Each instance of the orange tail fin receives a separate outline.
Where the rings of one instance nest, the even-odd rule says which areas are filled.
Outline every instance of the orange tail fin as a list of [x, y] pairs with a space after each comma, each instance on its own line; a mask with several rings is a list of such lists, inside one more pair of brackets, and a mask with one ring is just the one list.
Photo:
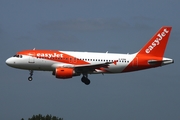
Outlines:
[[159, 30], [145, 45], [138, 53], [139, 54], [144, 54], [153, 56], [162, 57], [164, 56], [165, 49], [167, 44], [168, 40], [172, 27], [168, 26], [163, 26], [163, 27], [159, 29]]

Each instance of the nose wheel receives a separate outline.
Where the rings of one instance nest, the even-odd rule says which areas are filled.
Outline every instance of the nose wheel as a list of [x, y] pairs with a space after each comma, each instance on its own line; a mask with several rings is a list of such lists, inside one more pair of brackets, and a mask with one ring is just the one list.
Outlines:
[[84, 84], [89, 85], [90, 84], [90, 80], [88, 79], [87, 75], [83, 75], [83, 78], [82, 76], [81, 80]]
[[32, 76], [33, 74], [33, 70], [30, 70], [30, 74], [29, 72], [30, 76], [29, 78], [28, 76], [28, 80], [31, 81], [33, 80]]
[[34, 79], [32, 77], [28, 77], [28, 80], [31, 81]]

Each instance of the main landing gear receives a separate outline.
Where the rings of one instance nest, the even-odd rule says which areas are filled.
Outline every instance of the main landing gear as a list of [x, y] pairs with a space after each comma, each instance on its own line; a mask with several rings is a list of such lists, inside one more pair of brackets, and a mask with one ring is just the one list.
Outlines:
[[90, 84], [90, 80], [88, 79], [88, 75], [83, 75], [83, 78], [82, 76], [81, 80], [84, 84], [89, 85]]
[[33, 74], [33, 70], [30, 70], [30, 74], [29, 72], [30, 76], [29, 78], [28, 76], [28, 80], [31, 81], [33, 80], [32, 76]]

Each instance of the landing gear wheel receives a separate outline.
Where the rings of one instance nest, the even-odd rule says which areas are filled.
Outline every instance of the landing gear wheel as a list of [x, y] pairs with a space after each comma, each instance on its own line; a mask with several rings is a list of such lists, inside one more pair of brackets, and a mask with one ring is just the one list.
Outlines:
[[90, 80], [86, 77], [83, 76], [81, 79], [81, 80], [84, 84], [89, 85], [90, 84]]
[[28, 76], [28, 80], [31, 81], [33, 80], [32, 76], [33, 74], [33, 70], [30, 70], [30, 74], [29, 72], [30, 76], [29, 78]]
[[90, 84], [90, 80], [88, 78], [84, 83], [87, 85], [89, 85]]
[[32, 77], [28, 77], [28, 80], [31, 81], [34, 79]]
[[85, 83], [85, 78], [84, 75], [81, 79], [82, 82]]

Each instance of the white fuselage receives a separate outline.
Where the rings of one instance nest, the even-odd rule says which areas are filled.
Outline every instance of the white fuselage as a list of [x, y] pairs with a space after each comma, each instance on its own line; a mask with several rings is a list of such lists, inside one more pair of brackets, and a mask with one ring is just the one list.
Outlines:
[[[54, 61], [57, 59], [62, 59], [60, 58], [51, 57], [51, 59], [45, 59], [41, 57], [35, 57], [26, 55], [22, 55], [22, 57], [12, 57], [8, 59], [7, 59], [6, 63], [10, 66], [16, 68], [30, 70], [50, 71], [52, 71], [57, 67], [71, 67], [82, 66], [80, 65], [74, 65], [76, 64], [78, 59], [82, 60], [87, 62], [90, 65], [102, 64], [103, 63], [117, 61], [117, 63], [115, 64], [109, 64], [108, 68], [104, 68], [111, 73], [119, 73], [133, 60], [136, 55], [137, 54], [124, 54], [106, 53], [87, 52], [83, 52], [65, 51], [60, 51], [67, 54], [71, 56], [75, 56], [77, 59], [71, 58], [62, 58], [68, 60], [68, 63], [64, 63], [59, 61]], [[93, 73], [106, 73], [105, 71], [99, 70], [98, 69]], [[138, 61], [137, 63], [134, 64], [133, 63], [134, 67], [138, 65]]]

